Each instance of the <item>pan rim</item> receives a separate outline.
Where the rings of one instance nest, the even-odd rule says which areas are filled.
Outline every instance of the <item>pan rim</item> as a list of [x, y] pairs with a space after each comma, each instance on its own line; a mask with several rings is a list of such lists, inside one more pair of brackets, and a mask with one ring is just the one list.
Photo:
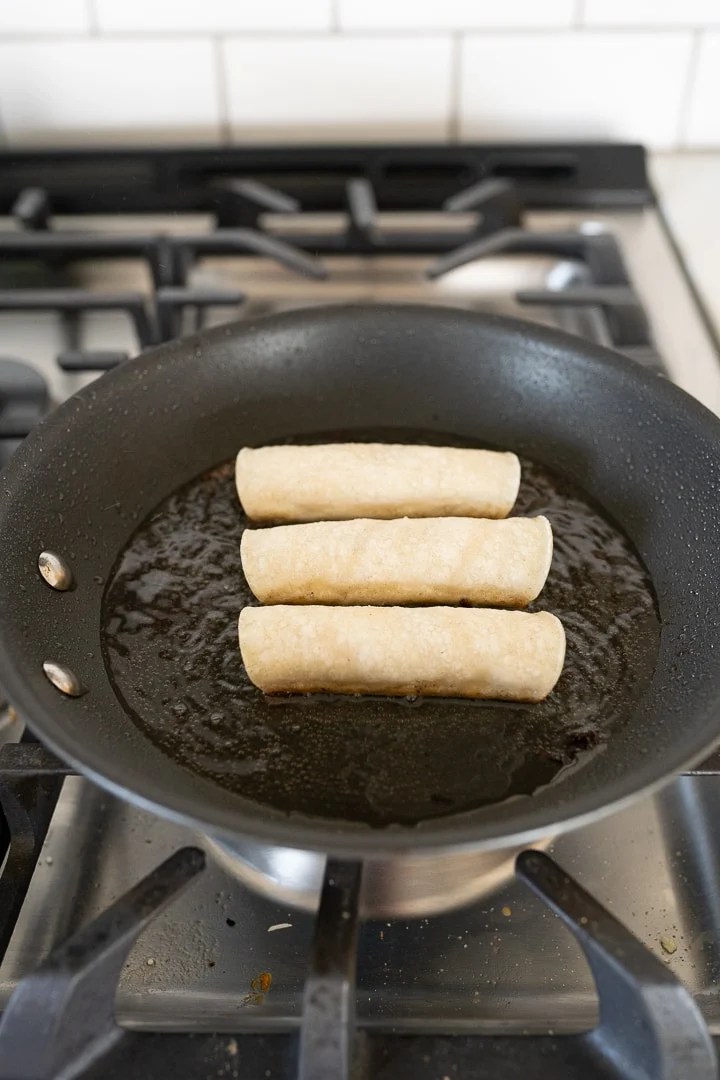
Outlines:
[[[532, 808], [532, 796], [526, 800], [526, 816], [532, 815], [536, 822], [515, 829], [490, 817], [466, 823], [461, 815], [432, 819], [417, 826], [393, 826], [381, 830], [350, 822], [290, 816], [263, 816], [264, 805], [246, 803], [258, 809], [250, 818], [234, 805], [208, 807], [200, 815], [196, 801], [178, 792], [171, 805], [147, 793], [147, 785], [129, 787], [127, 777], [120, 775], [112, 760], [101, 762], [91, 746], [78, 757], [77, 740], [68, 730], [47, 717], [48, 710], [31, 685], [14, 670], [6, 643], [6, 624], [0, 620], [0, 680], [8, 698], [22, 716], [31, 716], [28, 726], [55, 752], [79, 771], [120, 798], [211, 835], [251, 837], [256, 840], [347, 855], [377, 855], [410, 851], [469, 847], [488, 850], [520, 845], [544, 836], [555, 835], [614, 812], [656, 790], [705, 757], [720, 741], [720, 691], [701, 709], [695, 710], [697, 722], [708, 726], [717, 714], [717, 729], [711, 733], [696, 732], [695, 745], [663, 764], [657, 759], [647, 778], [635, 787], [629, 770], [618, 782], [619, 793], [608, 803], [598, 788], [570, 800], [576, 809], [568, 818], [561, 815], [557, 807]], [[680, 410], [698, 427], [717, 440], [720, 430], [719, 421], [707, 408], [679, 388], [613, 352], [558, 332], [516, 320], [453, 309], [453, 317], [487, 324], [491, 322], [512, 334], [526, 336], [531, 333], [533, 341], [555, 348], [579, 350], [590, 361], [622, 370], [623, 375]], [[146, 352], [88, 386], [58, 408], [27, 438], [3, 475], [6, 489], [21, 481], [26, 457], [53, 432], [65, 426], [87, 393], [107, 393], [116, 383], [151, 367], [160, 355], [173, 349], [173, 343]], [[252, 332], [266, 324], [291, 324], [299, 319], [345, 313], [349, 306], [332, 306], [237, 323], [239, 333]], [[377, 311], [378, 307], [415, 314], [421, 305], [349, 305], [354, 310]], [[208, 333], [182, 341], [185, 346], [208, 341]], [[211, 334], [217, 338], [227, 333], [226, 325]], [[0, 512], [0, 536], [3, 530], [4, 512]]]

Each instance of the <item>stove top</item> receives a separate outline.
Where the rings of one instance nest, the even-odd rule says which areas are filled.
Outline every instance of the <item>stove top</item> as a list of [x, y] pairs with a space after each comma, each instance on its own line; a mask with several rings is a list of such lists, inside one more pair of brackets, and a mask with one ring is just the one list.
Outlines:
[[[333, 1077], [601, 1077], [717, 1076], [710, 1035], [720, 1037], [720, 865], [713, 829], [720, 807], [717, 761], [711, 761], [655, 796], [521, 857], [518, 874], [484, 899], [445, 915], [360, 923], [357, 918], [359, 866], [327, 863], [318, 917], [252, 890], [204, 838], [109, 796], [56, 761], [7, 709], [0, 722], [0, 798], [12, 844], [0, 876], [0, 1077]], [[640, 147], [604, 146], [536, 147], [436, 147], [0, 154], [0, 352], [0, 451], [6, 459], [44, 411], [89, 380], [147, 346], [214, 323], [307, 305], [371, 300], [439, 303], [508, 314], [556, 326], [617, 349], [680, 385], [720, 414], [720, 358], [653, 200]]]

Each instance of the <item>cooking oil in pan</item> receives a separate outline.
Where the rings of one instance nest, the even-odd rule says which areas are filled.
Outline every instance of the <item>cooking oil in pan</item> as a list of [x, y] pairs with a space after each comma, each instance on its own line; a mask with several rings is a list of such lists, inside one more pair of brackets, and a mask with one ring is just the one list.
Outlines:
[[235, 494], [232, 463], [219, 466], [173, 494], [141, 525], [118, 560], [103, 602], [104, 659], [120, 701], [149, 739], [189, 769], [247, 797], [285, 811], [363, 822], [377, 827], [445, 816], [533, 792], [599, 753], [652, 675], [659, 642], [660, 625], [650, 579], [628, 540], [581, 491], [533, 462], [523, 461], [523, 481], [514, 514], [545, 514], [552, 523], [556, 547], [546, 588], [531, 609], [549, 609], [561, 618], [567, 634], [567, 657], [562, 677], [549, 699], [534, 705], [439, 699], [404, 700], [322, 695], [266, 698], [246, 677], [236, 640], [239, 609], [253, 601], [241, 571], [240, 540], [246, 524]]

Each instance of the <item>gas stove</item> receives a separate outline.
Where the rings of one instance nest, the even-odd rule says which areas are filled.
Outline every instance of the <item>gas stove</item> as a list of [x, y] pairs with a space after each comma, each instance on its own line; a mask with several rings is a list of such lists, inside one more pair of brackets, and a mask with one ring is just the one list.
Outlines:
[[[238, 867], [202, 836], [108, 795], [58, 762], [7, 708], [0, 715], [0, 798], [11, 846], [0, 875], [0, 1078], [57, 1077], [424, 1078], [715, 1077], [714, 1039], [720, 1036], [720, 847], [713, 832], [720, 810], [720, 762], [714, 758], [650, 798], [558, 839], [544, 852], [526, 852], [461, 908], [365, 922], [358, 919], [359, 864], [331, 860], [305, 874], [298, 855], [281, 849], [268, 865]], [[652, 195], [641, 147], [607, 145], [352, 147], [0, 154], [0, 404], [0, 463], [46, 411], [89, 380], [148, 346], [219, 322], [315, 304], [403, 300], [497, 312], [552, 325], [611, 347], [675, 382], [720, 414], [720, 357]], [[284, 888], [294, 858], [302, 889]]]

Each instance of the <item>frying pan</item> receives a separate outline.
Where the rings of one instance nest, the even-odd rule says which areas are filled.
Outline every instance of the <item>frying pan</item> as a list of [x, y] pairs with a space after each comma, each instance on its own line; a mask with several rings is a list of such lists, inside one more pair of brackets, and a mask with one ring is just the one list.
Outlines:
[[[83, 772], [122, 797], [221, 837], [254, 837], [258, 842], [346, 854], [369, 855], [469, 846], [488, 850], [531, 841], [615, 809], [702, 758], [720, 738], [720, 422], [693, 399], [629, 360], [570, 336], [523, 323], [438, 307], [354, 306], [307, 310], [229, 326], [151, 350], [86, 387], [53, 413], [27, 438], [0, 479], [0, 680], [9, 698], [43, 741]], [[407, 827], [377, 829], [328, 817], [289, 814], [256, 804], [187, 770], [153, 745], [122, 709], [106, 672], [99, 643], [102, 591], [119, 553], [138, 525], [171, 491], [235, 453], [240, 445], [379, 427], [446, 433], [525, 454], [581, 485], [622, 526], [651, 574], [663, 624], [655, 674], [605, 749], [580, 769], [532, 796]], [[71, 565], [76, 587], [63, 593], [48, 587], [37, 571], [38, 554], [46, 548], [59, 554]], [[42, 673], [47, 660], [68, 666], [86, 690], [80, 698], [61, 695]]]

